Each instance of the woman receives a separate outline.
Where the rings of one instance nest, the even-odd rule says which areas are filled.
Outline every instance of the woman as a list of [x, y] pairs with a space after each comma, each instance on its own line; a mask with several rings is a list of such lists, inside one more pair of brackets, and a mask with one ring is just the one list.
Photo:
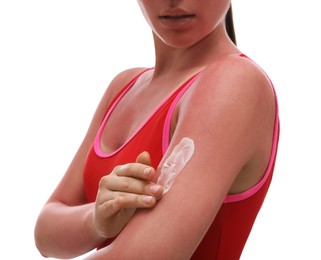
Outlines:
[[153, 32], [156, 59], [154, 68], [135, 68], [122, 72], [111, 82], [96, 111], [87, 133], [66, 174], [40, 213], [35, 230], [36, 245], [44, 256], [62, 258], [73, 258], [98, 247], [87, 259], [239, 259], [252, 226], [266, 194], [271, 180], [276, 154], [278, 138], [278, 119], [276, 98], [271, 83], [262, 70], [238, 50], [233, 41], [233, 26], [229, 0], [137, 0]]

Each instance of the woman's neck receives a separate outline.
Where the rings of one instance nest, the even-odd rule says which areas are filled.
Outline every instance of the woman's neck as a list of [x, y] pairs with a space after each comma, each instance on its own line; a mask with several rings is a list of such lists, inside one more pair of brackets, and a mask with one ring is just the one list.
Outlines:
[[221, 31], [215, 31], [197, 43], [187, 48], [174, 48], [167, 45], [163, 42], [154, 34], [155, 52], [156, 58], [154, 74], [154, 78], [160, 77], [166, 74], [178, 73], [187, 71], [196, 70], [199, 68], [203, 68], [214, 62], [216, 60], [227, 55], [238, 52], [237, 48], [234, 45], [229, 39], [222, 27]]

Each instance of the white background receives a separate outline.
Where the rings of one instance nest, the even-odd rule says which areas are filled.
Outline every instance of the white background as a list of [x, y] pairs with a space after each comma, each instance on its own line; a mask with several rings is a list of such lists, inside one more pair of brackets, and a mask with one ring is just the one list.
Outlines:
[[[0, 171], [1, 175], [0, 188], [1, 210], [0, 218], [1, 242], [0, 258], [8, 254], [5, 259], [42, 259], [34, 246], [33, 229], [39, 211], [65, 172], [85, 133], [97, 104], [110, 80], [119, 72], [126, 68], [140, 66], [153, 66], [153, 45], [150, 31], [141, 14], [135, 0], [104, 1], [66, 0], [0, 0]], [[320, 10], [317, 6], [318, 1], [274, 0], [266, 1], [248, 0], [234, 1], [234, 17], [237, 36], [240, 49], [262, 66], [274, 82], [280, 105], [281, 133], [278, 157], [273, 181], [269, 193], [245, 248], [242, 259], [248, 260], [265, 259], [321, 259], [320, 244], [321, 221], [319, 188], [321, 133], [320, 54]]]

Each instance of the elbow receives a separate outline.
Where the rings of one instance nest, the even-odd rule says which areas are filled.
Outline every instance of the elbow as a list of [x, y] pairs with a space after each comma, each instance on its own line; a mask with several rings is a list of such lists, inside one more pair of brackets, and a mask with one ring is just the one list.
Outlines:
[[50, 238], [50, 227], [48, 227], [47, 219], [42, 212], [39, 216], [36, 222], [34, 229], [34, 242], [37, 249], [41, 256], [45, 258], [54, 257], [55, 257], [55, 254], [52, 248], [53, 244]]
[[41, 255], [46, 258], [50, 257], [46, 249], [46, 238], [45, 240], [46, 235], [44, 233], [45, 228], [44, 228], [42, 223], [41, 216], [39, 216], [34, 229], [34, 239], [35, 245]]
[[44, 239], [42, 237], [41, 227], [40, 229], [38, 221], [37, 222], [34, 231], [34, 239], [35, 245], [37, 249], [41, 255], [42, 256], [46, 258], [50, 257], [46, 254]]
[[38, 250], [38, 251], [42, 257], [47, 258], [51, 257], [49, 256], [47, 256], [44, 252], [44, 251], [41, 247], [39, 243], [36, 241], [35, 240], [35, 245]]
[[51, 245], [53, 244], [48, 241], [48, 234], [47, 234], [43, 231], [45, 230], [43, 226], [38, 221], [35, 227], [34, 232], [34, 239], [35, 245], [38, 251], [42, 257], [46, 258], [50, 258], [52, 257], [62, 259], [70, 259], [69, 255], [67, 256], [63, 255], [65, 254], [57, 253]]

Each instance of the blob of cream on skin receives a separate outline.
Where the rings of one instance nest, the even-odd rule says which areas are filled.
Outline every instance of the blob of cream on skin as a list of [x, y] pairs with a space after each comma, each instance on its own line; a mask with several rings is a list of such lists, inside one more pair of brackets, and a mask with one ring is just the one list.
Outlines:
[[185, 136], [175, 147], [172, 152], [169, 156], [161, 166], [160, 175], [158, 179], [157, 184], [162, 185], [164, 190], [163, 195], [169, 191], [175, 179], [183, 169], [191, 158], [194, 152], [194, 144], [193, 140]]

